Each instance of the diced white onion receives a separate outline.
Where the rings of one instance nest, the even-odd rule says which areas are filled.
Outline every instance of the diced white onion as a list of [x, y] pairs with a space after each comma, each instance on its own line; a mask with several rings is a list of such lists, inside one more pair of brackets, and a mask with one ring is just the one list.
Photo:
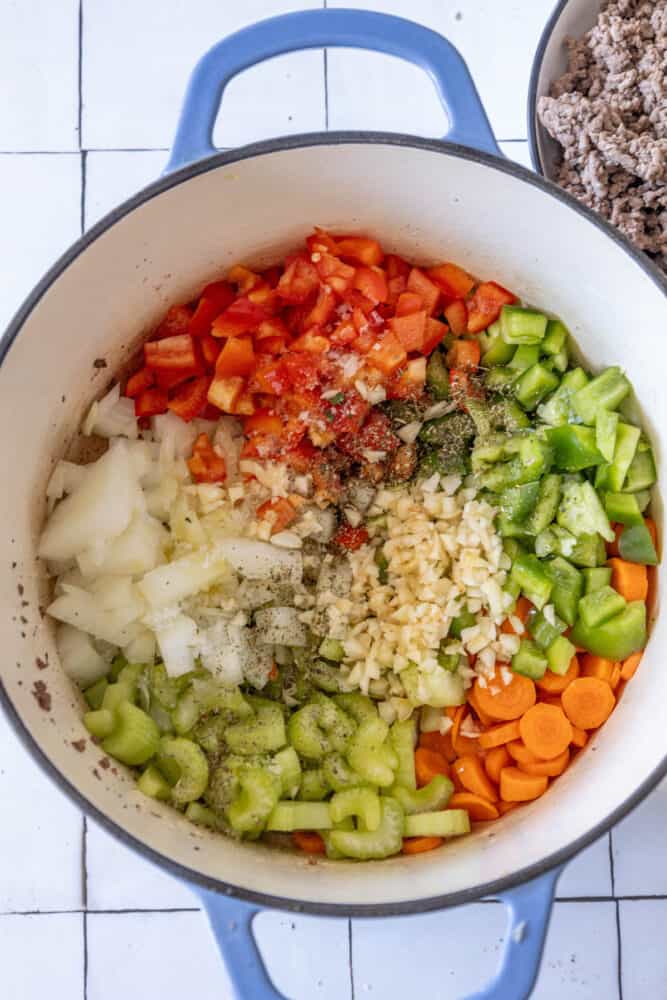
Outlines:
[[145, 575], [138, 585], [140, 591], [152, 609], [157, 609], [178, 603], [185, 598], [209, 588], [215, 583], [229, 578], [230, 567], [219, 545], [216, 549], [204, 549], [155, 568]]
[[120, 385], [116, 384], [101, 400], [93, 403], [83, 424], [82, 429], [83, 433], [88, 436], [94, 434], [107, 438], [122, 436], [132, 439], [136, 439], [138, 435], [138, 428], [133, 399], [120, 396]]
[[417, 439], [423, 423], [419, 421], [412, 421], [399, 429], [396, 433], [399, 438], [406, 443], [411, 444]]
[[440, 417], [454, 411], [457, 407], [457, 403], [450, 400], [442, 400], [434, 404], [425, 411], [423, 415], [423, 420], [426, 421]]
[[158, 645], [168, 676], [177, 677], [194, 670], [197, 649], [198, 629], [193, 619], [183, 614], [178, 614], [170, 620], [159, 625], [155, 630]]
[[236, 538], [220, 539], [215, 549], [226, 559], [233, 569], [246, 578], [253, 580], [270, 580], [294, 585], [301, 581], [302, 571], [302, 558], [300, 552], [281, 549], [269, 543], [252, 539]]
[[258, 636], [262, 644], [278, 644], [288, 646], [305, 646], [307, 641], [306, 629], [299, 619], [299, 613], [295, 607], [277, 607], [259, 610], [255, 616], [255, 621], [258, 632]]
[[90, 635], [68, 624], [60, 624], [56, 631], [56, 644], [61, 665], [65, 673], [81, 687], [85, 689], [106, 675], [109, 669], [109, 664], [95, 648]]

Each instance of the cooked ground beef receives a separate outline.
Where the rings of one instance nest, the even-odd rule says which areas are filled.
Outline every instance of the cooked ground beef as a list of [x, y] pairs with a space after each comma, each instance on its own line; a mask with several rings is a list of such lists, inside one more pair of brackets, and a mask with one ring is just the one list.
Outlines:
[[667, 0], [606, 0], [594, 27], [582, 39], [568, 39], [569, 60], [568, 71], [551, 86], [550, 96], [538, 99], [538, 114], [543, 125], [562, 147], [562, 160], [555, 180], [580, 200], [602, 214], [667, 271]]

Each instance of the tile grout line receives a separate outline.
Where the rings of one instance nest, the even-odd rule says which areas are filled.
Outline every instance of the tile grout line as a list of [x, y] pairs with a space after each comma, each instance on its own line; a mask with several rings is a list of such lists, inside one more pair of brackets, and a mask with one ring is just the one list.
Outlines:
[[616, 898], [615, 883], [615, 870], [613, 850], [613, 839], [612, 830], [609, 830], [608, 835], [608, 844], [610, 868], [611, 890], [611, 895]]
[[617, 945], [617, 976], [619, 1000], [623, 1000], [622, 967], [622, 945], [620, 919], [620, 904], [618, 898], [615, 901], [615, 914]]
[[[328, 83], [328, 52], [325, 47], [323, 50], [323, 62], [324, 84], [324, 105], [325, 127], [325, 131], [329, 131], [329, 106]], [[323, 9], [327, 10], [327, 0], [323, 0]]]
[[80, 181], [81, 185], [80, 204], [80, 221], [81, 235], [85, 234], [86, 226], [86, 199], [87, 177], [87, 162], [88, 150], [82, 150], [80, 154]]
[[77, 132], [79, 149], [82, 149], [82, 123], [83, 105], [82, 92], [83, 70], [83, 0], [79, 0], [78, 13], [78, 73], [77, 77], [78, 99]]
[[351, 1000], [355, 1000], [355, 985], [354, 976], [353, 953], [353, 931], [352, 920], [348, 918], [348, 957], [351, 994]]

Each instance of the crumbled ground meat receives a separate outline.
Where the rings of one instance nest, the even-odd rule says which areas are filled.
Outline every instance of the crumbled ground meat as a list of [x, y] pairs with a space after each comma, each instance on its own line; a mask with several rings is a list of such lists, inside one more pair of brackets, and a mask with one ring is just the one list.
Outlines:
[[602, 214], [667, 271], [667, 0], [606, 0], [594, 27], [581, 39], [568, 39], [569, 58], [568, 71], [552, 85], [550, 96], [539, 98], [538, 113], [542, 123], [562, 148], [562, 160], [555, 180], [580, 200]]

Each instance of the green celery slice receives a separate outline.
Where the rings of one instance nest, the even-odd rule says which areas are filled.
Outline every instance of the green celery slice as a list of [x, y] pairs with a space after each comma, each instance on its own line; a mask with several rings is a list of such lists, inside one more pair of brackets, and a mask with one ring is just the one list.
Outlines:
[[306, 802], [278, 801], [267, 820], [265, 829], [269, 831], [282, 832], [291, 832], [297, 830], [329, 830], [333, 825], [329, 804], [322, 802]]
[[123, 702], [115, 708], [113, 715], [115, 723], [113, 730], [102, 742], [102, 749], [111, 756], [128, 765], [137, 765], [145, 763], [157, 752], [160, 744], [160, 734], [157, 726], [151, 717], [130, 702]]
[[402, 846], [404, 815], [402, 807], [394, 798], [382, 797], [380, 801], [382, 814], [380, 825], [376, 831], [358, 831], [332, 830], [328, 836], [332, 845], [342, 856], [363, 860], [380, 859], [400, 852]]
[[404, 836], [409, 837], [433, 836], [446, 837], [466, 835], [470, 832], [470, 819], [465, 809], [452, 809], [428, 813], [424, 813], [406, 816], [404, 826]]
[[171, 790], [172, 799], [176, 804], [184, 805], [201, 797], [206, 790], [209, 779], [209, 770], [207, 758], [201, 749], [193, 741], [178, 737], [163, 737], [160, 742], [157, 762], [161, 769], [165, 767], [178, 769], [179, 776], [176, 783]]

